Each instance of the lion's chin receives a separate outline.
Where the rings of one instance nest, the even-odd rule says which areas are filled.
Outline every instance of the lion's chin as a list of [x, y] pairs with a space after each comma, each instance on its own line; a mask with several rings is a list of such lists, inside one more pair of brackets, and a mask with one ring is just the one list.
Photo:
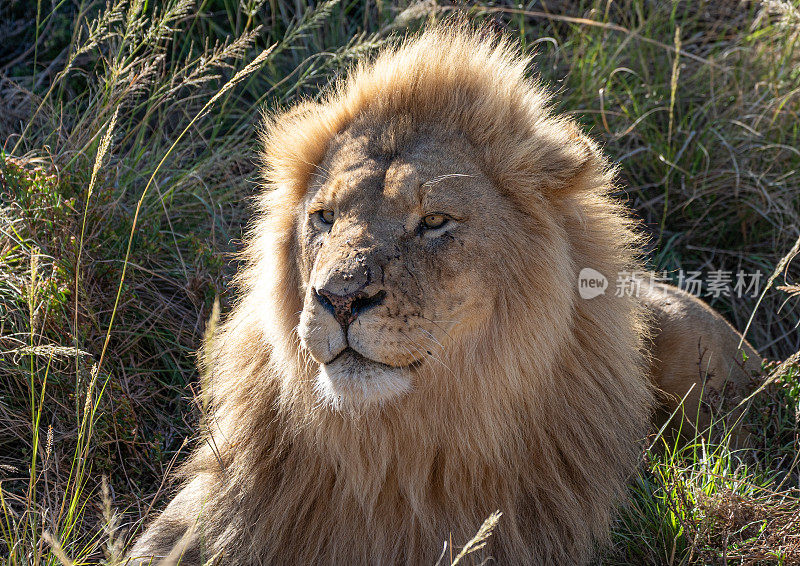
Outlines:
[[411, 379], [407, 369], [387, 365], [364, 357], [353, 350], [347, 349], [329, 363], [321, 364], [316, 383], [316, 389], [323, 400], [336, 410], [351, 413], [359, 413], [369, 409], [379, 407], [407, 393], [411, 388]]

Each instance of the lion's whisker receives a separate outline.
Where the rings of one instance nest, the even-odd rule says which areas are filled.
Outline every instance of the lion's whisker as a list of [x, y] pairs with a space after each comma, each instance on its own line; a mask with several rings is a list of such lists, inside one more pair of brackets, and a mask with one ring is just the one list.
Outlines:
[[422, 187], [429, 187], [434, 185], [442, 181], [452, 178], [456, 178], [460, 177], [467, 178], [473, 178], [473, 175], [454, 173], [449, 174], [444, 174], [436, 177], [422, 184]]

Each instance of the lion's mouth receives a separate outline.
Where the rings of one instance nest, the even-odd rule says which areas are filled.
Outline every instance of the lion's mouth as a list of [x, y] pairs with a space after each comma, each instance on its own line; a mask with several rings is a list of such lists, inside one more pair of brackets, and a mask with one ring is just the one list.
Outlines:
[[394, 367], [369, 358], [361, 354], [349, 346], [345, 348], [338, 354], [329, 361], [324, 364], [328, 365], [333, 363], [338, 360], [342, 360], [349, 357], [352, 361], [359, 363], [370, 363], [390, 367]]
[[364, 366], [381, 367], [388, 369], [410, 369], [419, 366], [424, 360], [416, 360], [409, 364], [398, 365], [382, 362], [369, 358], [360, 353], [351, 347], [349, 345], [333, 358], [322, 365], [329, 365], [339, 361], [346, 361], [352, 367]]

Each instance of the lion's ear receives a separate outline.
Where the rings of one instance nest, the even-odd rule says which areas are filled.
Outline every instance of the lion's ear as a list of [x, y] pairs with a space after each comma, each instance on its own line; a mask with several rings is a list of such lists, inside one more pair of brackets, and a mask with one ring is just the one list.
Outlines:
[[263, 151], [262, 172], [269, 185], [288, 187], [300, 195], [304, 192], [314, 168], [322, 159], [328, 144], [337, 127], [335, 121], [330, 119], [321, 104], [305, 101], [294, 106], [281, 114], [265, 116], [261, 136]]
[[563, 177], [557, 185], [552, 187], [551, 194], [557, 197], [566, 197], [580, 193], [593, 192], [605, 192], [613, 182], [615, 171], [597, 144], [581, 130], [578, 125], [570, 121], [565, 124], [568, 143], [564, 150], [567, 155], [566, 162], [570, 163]]

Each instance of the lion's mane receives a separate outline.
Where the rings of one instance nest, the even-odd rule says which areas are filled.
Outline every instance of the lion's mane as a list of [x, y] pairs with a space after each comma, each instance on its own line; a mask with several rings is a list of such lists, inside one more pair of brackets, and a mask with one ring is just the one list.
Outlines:
[[[623, 209], [611, 196], [613, 170], [571, 120], [553, 115], [545, 90], [525, 76], [529, 61], [517, 55], [509, 43], [456, 25], [434, 27], [358, 66], [318, 103], [308, 102], [269, 120], [264, 134], [266, 186], [249, 238], [239, 285], [242, 296], [206, 353], [210, 407], [207, 438], [184, 469], [188, 494], [159, 520], [177, 527], [195, 515], [198, 546], [190, 552], [209, 557], [221, 552], [229, 564], [434, 564], [446, 539], [463, 545], [494, 509], [504, 512], [487, 552], [506, 564], [584, 564], [607, 535], [615, 506], [636, 463], [640, 439], [646, 433], [651, 394], [644, 372], [642, 311], [635, 298], [604, 296], [584, 301], [577, 296], [577, 271], [584, 266], [609, 274], [636, 269], [635, 238]], [[357, 419], [320, 405], [313, 391], [314, 364], [301, 349], [296, 331], [302, 304], [302, 285], [296, 261], [297, 207], [332, 137], [356, 121], [362, 124], [400, 123], [392, 135], [401, 146], [413, 124], [449, 124], [480, 151], [481, 164], [497, 188], [533, 218], [542, 218], [541, 230], [568, 244], [554, 250], [503, 249], [486, 252], [518, 255], [517, 271], [497, 275], [505, 303], [480, 340], [447, 359], [453, 377], [437, 392], [405, 398]], [[151, 536], [168, 537], [164, 528]]]

